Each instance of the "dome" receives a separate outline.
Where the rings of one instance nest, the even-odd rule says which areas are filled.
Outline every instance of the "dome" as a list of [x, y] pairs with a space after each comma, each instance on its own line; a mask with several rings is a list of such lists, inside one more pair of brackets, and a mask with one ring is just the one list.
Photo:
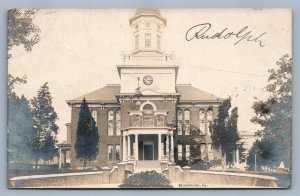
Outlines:
[[152, 9], [146, 8], [148, 9], [137, 9], [135, 13], [135, 16], [144, 15], [154, 15], [161, 16], [160, 10], [158, 9]]
[[137, 9], [134, 16], [129, 19], [130, 25], [132, 22], [132, 21], [140, 17], [141, 16], [154, 16], [163, 21], [166, 26], [166, 19], [163, 17], [162, 16], [159, 9], [147, 8], [143, 8], [145, 9]]

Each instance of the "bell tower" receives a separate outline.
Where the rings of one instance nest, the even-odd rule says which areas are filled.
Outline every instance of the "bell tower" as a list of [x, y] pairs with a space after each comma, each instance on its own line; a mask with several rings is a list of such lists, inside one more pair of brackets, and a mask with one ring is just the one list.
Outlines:
[[117, 66], [121, 82], [121, 87], [120, 94], [134, 94], [137, 87], [138, 87], [143, 95], [151, 96], [153, 95], [157, 96], [169, 94], [176, 94], [175, 83], [176, 85], [177, 74], [179, 66], [174, 63], [174, 54], [168, 54], [164, 51], [162, 45], [163, 41], [163, 32], [166, 26], [166, 19], [161, 14], [159, 9], [137, 9], [133, 17], [129, 18], [129, 24], [132, 30], [132, 49], [129, 54], [122, 53], [122, 62]]
[[132, 53], [136, 55], [147, 53], [156, 53], [163, 54], [161, 43], [162, 45], [162, 34], [164, 29], [166, 25], [166, 18], [162, 17], [160, 11], [157, 9], [137, 9], [134, 16], [128, 20], [132, 29], [133, 37], [133, 48]]

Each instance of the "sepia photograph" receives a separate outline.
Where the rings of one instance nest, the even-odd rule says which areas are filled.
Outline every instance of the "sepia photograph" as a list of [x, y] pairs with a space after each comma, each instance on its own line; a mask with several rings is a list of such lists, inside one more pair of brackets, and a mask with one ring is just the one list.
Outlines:
[[8, 188], [15, 189], [218, 189], [252, 189], [282, 189], [291, 187], [292, 157], [292, 9], [252, 9], [248, 8], [200, 9], [177, 9], [139, 8], [132, 9], [8, 9], [7, 64], [8, 68], [7, 177]]

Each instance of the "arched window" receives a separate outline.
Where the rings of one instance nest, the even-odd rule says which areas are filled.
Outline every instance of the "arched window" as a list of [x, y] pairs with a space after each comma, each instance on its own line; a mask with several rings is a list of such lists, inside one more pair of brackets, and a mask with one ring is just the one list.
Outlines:
[[210, 107], [210, 109], [208, 109], [207, 114], [207, 128], [208, 132], [207, 132], [209, 136], [210, 134], [209, 127], [210, 125], [213, 121], [213, 111]]
[[177, 115], [177, 123], [178, 135], [182, 135], [182, 127], [183, 115], [181, 110], [178, 110]]
[[185, 110], [184, 113], [184, 121], [185, 131], [185, 135], [190, 135], [190, 111], [189, 110]]
[[114, 114], [113, 110], [109, 110], [108, 113], [108, 135], [113, 135], [114, 125], [113, 127], [114, 123]]
[[150, 48], [151, 46], [151, 34], [150, 33], [146, 33], [145, 36], [145, 46], [146, 48]]
[[182, 144], [178, 144], [178, 160], [182, 160]]
[[96, 127], [97, 125], [97, 110], [96, 109], [92, 109], [91, 114], [95, 122]]
[[154, 116], [153, 109], [152, 105], [148, 104], [146, 104], [145, 106], [144, 104], [143, 111], [143, 126], [154, 126]]
[[120, 110], [117, 110], [116, 113], [116, 135], [121, 135], [121, 121]]
[[116, 160], [120, 160], [120, 145], [116, 145], [115, 148], [115, 156]]
[[190, 145], [186, 145], [186, 160], [190, 160]]
[[113, 145], [107, 145], [107, 160], [112, 161], [113, 159]]
[[205, 135], [205, 111], [204, 109], [200, 109], [199, 114], [199, 123], [200, 135]]

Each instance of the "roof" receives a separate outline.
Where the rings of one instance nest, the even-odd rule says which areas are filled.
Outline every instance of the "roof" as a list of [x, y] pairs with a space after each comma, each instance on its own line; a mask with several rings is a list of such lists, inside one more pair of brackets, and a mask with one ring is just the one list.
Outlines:
[[142, 15], [156, 15], [161, 16], [161, 14], [159, 9], [145, 8], [143, 9], [137, 9], [135, 13], [135, 16]]
[[199, 89], [194, 87], [189, 84], [179, 84], [175, 86], [177, 87], [176, 88], [177, 92], [178, 93], [182, 96], [180, 96], [180, 101], [197, 101], [201, 100], [206, 101], [213, 101], [220, 100], [222, 99], [214, 95]]
[[156, 17], [164, 22], [164, 25], [166, 25], [166, 18], [162, 17], [162, 16], [159, 9], [147, 8], [143, 8], [145, 9], [137, 9], [134, 16], [129, 19], [130, 26], [132, 22], [132, 21], [138, 18], [138, 17], [145, 16], [152, 16]]
[[98, 101], [96, 100], [103, 101], [116, 101], [115, 95], [120, 93], [120, 85], [118, 84], [114, 84], [112, 85], [108, 85], [104, 87], [89, 93], [78, 97], [74, 99], [71, 100], [74, 101], [82, 101], [85, 97], [86, 101], [96, 101]]
[[[116, 97], [114, 97], [120, 93], [120, 85], [118, 84], [109, 84], [109, 85], [84, 95], [80, 96], [69, 101], [67, 101], [68, 103], [72, 101], [76, 101], [80, 102], [85, 98], [87, 102], [92, 101], [90, 102], [96, 101], [100, 101], [104, 102], [108, 101], [109, 102], [116, 101]], [[221, 98], [207, 92], [201, 90], [190, 85], [189, 85], [183, 84], [185, 85], [176, 85], [177, 94], [178, 92], [181, 96], [180, 97], [180, 101], [214, 101], [221, 100]]]

